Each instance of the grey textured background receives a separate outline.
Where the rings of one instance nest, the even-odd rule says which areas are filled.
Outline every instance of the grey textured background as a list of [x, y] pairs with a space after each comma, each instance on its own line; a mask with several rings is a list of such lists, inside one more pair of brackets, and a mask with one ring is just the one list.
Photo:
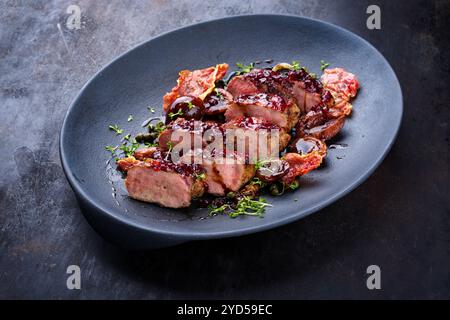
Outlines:
[[[0, 2], [0, 148], [2, 159], [0, 177], [0, 298], [350, 298], [450, 298], [449, 110], [449, 46], [448, 35], [450, 2], [445, 0], [423, 1], [280, 1], [162, 1], [34, 1], [6, 0]], [[68, 106], [86, 81], [115, 57], [137, 44], [163, 32], [182, 26], [219, 17], [251, 13], [286, 13], [318, 18], [344, 27], [362, 36], [377, 47], [391, 63], [401, 82], [405, 99], [404, 121], [396, 144], [384, 163], [366, 183], [337, 203], [303, 220], [274, 230], [240, 238], [192, 243], [152, 252], [125, 252], [106, 243], [92, 230], [82, 216], [61, 168], [58, 152], [59, 129]], [[369, 264], [379, 264], [382, 270], [382, 291], [368, 291], [365, 285], [366, 269]], [[366, 28], [366, 9], [369, 4], [378, 4], [382, 9], [382, 30], [371, 31]], [[72, 264], [80, 265], [82, 272], [82, 290], [69, 291], [66, 287], [66, 267]], [[82, 30], [68, 30], [65, 26], [69, 4], [78, 4], [82, 11]]]

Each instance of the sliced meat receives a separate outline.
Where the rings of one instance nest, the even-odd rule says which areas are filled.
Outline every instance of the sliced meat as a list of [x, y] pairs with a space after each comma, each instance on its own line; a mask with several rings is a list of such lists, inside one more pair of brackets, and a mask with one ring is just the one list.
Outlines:
[[215, 86], [215, 82], [223, 78], [228, 70], [228, 64], [219, 64], [214, 67], [191, 71], [189, 70], [184, 70], [179, 73], [179, 77], [177, 81], [177, 86], [174, 87], [171, 92], [166, 94], [163, 99], [163, 107], [166, 112], [170, 106], [179, 96], [190, 96], [197, 97], [203, 100], [209, 93], [211, 93]]
[[219, 124], [213, 121], [188, 120], [183, 118], [178, 118], [178, 119], [170, 123], [163, 132], [159, 135], [159, 144], [162, 149], [166, 150], [182, 142], [190, 144], [190, 148], [186, 145], [184, 148], [188, 149], [197, 149], [205, 146], [213, 140], [213, 136], [222, 135], [222, 130]]
[[229, 191], [236, 192], [254, 177], [255, 173], [255, 166], [252, 164], [239, 163], [229, 164], [225, 163], [223, 164], [219, 164], [215, 163], [214, 166], [217, 176], [225, 187], [225, 188], [228, 193]]
[[256, 95], [259, 93], [267, 93], [279, 95], [288, 100], [291, 98], [290, 89], [290, 84], [285, 73], [278, 71], [273, 71], [269, 69], [253, 69], [251, 72], [235, 77], [228, 83], [227, 89], [233, 96], [235, 100], [240, 96], [245, 96]]
[[145, 161], [138, 161], [131, 157], [119, 160], [118, 164], [120, 168], [126, 172], [125, 186], [126, 186], [129, 196], [135, 199], [147, 202], [156, 203], [164, 207], [176, 208], [189, 207], [193, 198], [197, 198], [203, 195], [205, 188], [203, 181], [196, 178], [196, 172], [193, 166], [181, 165], [176, 165], [170, 162], [162, 160], [149, 159]]
[[236, 76], [230, 80], [230, 81], [227, 86], [227, 90], [233, 97], [237, 98], [238, 96], [245, 95], [252, 95], [262, 92], [252, 80], [250, 77], [246, 77], [245, 75], [239, 75], [241, 76]]
[[236, 76], [228, 83], [227, 90], [233, 97], [237, 98], [238, 96], [245, 95], [249, 95], [256, 94], [261, 92], [251, 79], [245, 76]]
[[321, 79], [326, 90], [322, 93], [321, 104], [313, 107], [301, 118], [297, 125], [297, 131], [299, 136], [312, 136], [319, 139], [328, 140], [337, 135], [344, 125], [345, 121], [345, 117], [351, 113], [352, 107], [349, 101], [356, 95], [359, 87], [359, 83], [355, 75], [346, 71], [341, 68], [335, 68], [333, 69], [325, 69]]
[[129, 196], [135, 199], [147, 202], [156, 203], [164, 207], [179, 208], [190, 206], [192, 198], [202, 196], [204, 187], [202, 182], [194, 179], [193, 177], [185, 177], [175, 172], [154, 170], [152, 167], [144, 166], [135, 166], [128, 170], [125, 183]]
[[235, 98], [236, 105], [228, 109], [225, 114], [226, 121], [228, 121], [246, 116], [260, 118], [272, 123], [286, 130], [290, 130], [298, 121], [300, 111], [296, 104], [278, 95], [263, 93], [259, 93], [255, 95], [242, 95]]
[[323, 87], [320, 81], [307, 72], [303, 68], [297, 71], [290, 71], [288, 74], [289, 83], [291, 84], [291, 93], [297, 102], [302, 114], [309, 112], [312, 108], [322, 103], [322, 100], [324, 92]]
[[345, 117], [344, 116], [334, 119], [328, 120], [324, 123], [318, 126], [310, 128], [304, 129], [303, 133], [308, 136], [312, 136], [318, 139], [325, 140], [329, 140], [338, 134], [343, 127], [345, 122]]
[[[240, 145], [246, 152], [250, 152], [252, 146], [258, 158], [266, 158], [273, 154], [277, 154], [286, 147], [290, 140], [290, 135], [286, 133], [286, 131], [278, 126], [262, 118], [250, 117], [243, 117], [239, 118], [236, 118], [226, 123], [222, 127], [225, 132], [226, 137], [235, 137], [235, 145], [237, 151], [237, 145]], [[262, 145], [265, 145], [265, 149], [259, 150]], [[259, 155], [263, 152], [267, 154]]]
[[279, 95], [297, 105], [302, 113], [306, 113], [313, 107], [322, 102], [323, 93], [324, 93], [323, 87], [320, 81], [310, 74], [303, 68], [296, 70], [279, 70], [275, 71], [270, 69], [255, 69], [244, 75], [237, 76], [230, 81], [227, 90], [232, 94], [235, 99], [242, 95], [255, 95], [259, 93], [269, 93]]
[[[328, 140], [332, 138], [339, 133], [344, 125], [345, 121], [345, 116], [338, 112], [337, 114], [329, 108], [324, 105], [319, 105], [309, 111], [306, 115], [302, 116], [296, 126], [297, 136], [303, 137], [304, 136], [312, 136], [318, 139], [324, 140]], [[338, 117], [334, 118], [336, 114]]]
[[192, 153], [184, 156], [181, 160], [184, 162], [200, 164], [205, 172], [205, 176], [204, 181], [207, 193], [217, 196], [221, 196], [226, 195], [229, 191], [235, 192], [244, 186], [255, 174], [255, 165], [246, 163], [245, 158], [239, 156], [235, 153], [231, 153], [226, 155], [221, 151], [207, 153], [203, 150], [196, 150]]
[[322, 102], [322, 97], [321, 93], [312, 92], [308, 92], [304, 87], [304, 83], [299, 81], [294, 81], [292, 84], [292, 94], [296, 101], [302, 113], [306, 113], [310, 111], [314, 107]]

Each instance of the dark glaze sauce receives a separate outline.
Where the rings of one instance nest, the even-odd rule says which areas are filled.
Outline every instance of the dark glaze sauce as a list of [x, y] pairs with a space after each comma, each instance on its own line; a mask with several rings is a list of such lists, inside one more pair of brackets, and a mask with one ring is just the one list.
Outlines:
[[175, 172], [183, 176], [188, 177], [194, 177], [205, 172], [201, 165], [197, 164], [193, 164], [177, 163], [172, 162], [170, 158], [170, 153], [159, 150], [153, 153], [152, 158], [147, 159], [141, 164], [156, 171]]
[[236, 98], [236, 102], [241, 105], [254, 105], [266, 107], [270, 108], [274, 110], [284, 112], [291, 104], [291, 102], [278, 95], [272, 94], [263, 93], [259, 93], [254, 95], [242, 95]]
[[254, 130], [263, 129], [269, 130], [274, 129], [279, 129], [279, 127], [271, 122], [252, 117], [245, 117], [232, 123], [232, 126], [240, 128], [250, 129]]
[[280, 86], [291, 86], [293, 81], [297, 81], [302, 82], [303, 86], [308, 92], [315, 93], [319, 93], [322, 91], [323, 87], [322, 83], [317, 79], [307, 72], [303, 67], [298, 70], [294, 70], [286, 71], [287, 70], [274, 71], [270, 69], [256, 69], [244, 75], [245, 78], [249, 79], [258, 87], [264, 86], [270, 92], [276, 92]]
[[316, 143], [300, 138], [301, 139], [297, 139], [290, 149], [290, 151], [292, 151], [304, 155], [302, 154], [307, 154], [312, 152], [313, 151], [318, 150]]
[[290, 81], [300, 81], [303, 83], [306, 90], [312, 93], [319, 93], [322, 91], [323, 87], [322, 83], [317, 79], [307, 72], [304, 68], [300, 68], [299, 70], [292, 70], [288, 72], [287, 77]]
[[321, 97], [321, 100], [323, 104], [327, 105], [335, 101], [332, 95], [329, 90], [324, 90]]
[[199, 121], [199, 120], [179, 118], [175, 121], [167, 125], [167, 129], [172, 130], [181, 130], [195, 132], [203, 132], [207, 130], [221, 130], [221, 125], [214, 121]]
[[204, 102], [205, 110], [205, 114], [210, 116], [219, 115], [225, 113], [229, 106], [233, 101], [233, 97], [230, 93], [225, 90], [221, 88], [217, 88], [205, 98]]
[[337, 144], [332, 144], [327, 148], [332, 149], [346, 149], [348, 146], [348, 144], [342, 143], [335, 143]]

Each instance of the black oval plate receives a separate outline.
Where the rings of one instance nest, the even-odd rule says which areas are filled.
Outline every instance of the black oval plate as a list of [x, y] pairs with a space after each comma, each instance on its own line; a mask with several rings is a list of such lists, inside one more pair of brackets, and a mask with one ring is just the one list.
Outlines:
[[[63, 168], [87, 218], [97, 231], [107, 238], [124, 246], [140, 249], [161, 247], [191, 240], [236, 236], [266, 230], [301, 218], [322, 208], [343, 196], [364, 181], [381, 162], [394, 142], [402, 118], [402, 95], [398, 81], [391, 67], [379, 52], [367, 42], [354, 34], [330, 24], [301, 17], [273, 15], [252, 15], [226, 18], [193, 25], [167, 33], [140, 45], [119, 57], [92, 78], [69, 108], [60, 136], [60, 151]], [[155, 106], [157, 116], [161, 113], [162, 96], [173, 87], [179, 71], [183, 69], [197, 69], [225, 62], [233, 66], [238, 62], [248, 63], [272, 59], [276, 62], [288, 62], [298, 60], [312, 71], [320, 74], [320, 59], [332, 63], [332, 67], [343, 67], [358, 76], [361, 86], [357, 99], [353, 103], [354, 111], [336, 142], [349, 147], [330, 150], [324, 167], [301, 178], [301, 189], [280, 197], [267, 197], [274, 206], [267, 210], [264, 218], [245, 217], [234, 219], [224, 216], [208, 217], [206, 209], [191, 208], [180, 210], [169, 209], [129, 199], [121, 179], [107, 163], [110, 157], [104, 146], [120, 144], [120, 138], [107, 128], [109, 124], [119, 124], [125, 133], [135, 134], [142, 131], [140, 124], [152, 115], [146, 106]], [[126, 122], [130, 113], [135, 118], [132, 122]]]

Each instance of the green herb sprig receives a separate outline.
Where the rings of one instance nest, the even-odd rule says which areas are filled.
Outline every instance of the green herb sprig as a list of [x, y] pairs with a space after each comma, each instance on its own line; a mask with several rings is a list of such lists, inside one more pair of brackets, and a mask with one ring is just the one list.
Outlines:
[[254, 177], [250, 182], [250, 184], [255, 185], [257, 185], [262, 188], [266, 186], [266, 183], [261, 180], [257, 177]]
[[299, 61], [292, 61], [292, 69], [295, 70], [299, 70], [301, 68], [300, 63]]
[[234, 208], [229, 204], [225, 204], [219, 207], [210, 207], [210, 215], [215, 215], [221, 213], [227, 213], [229, 217], [234, 218], [244, 215], [251, 216], [263, 217], [265, 212], [265, 207], [271, 207], [272, 205], [268, 203], [264, 198], [260, 198], [255, 200], [247, 196], [243, 196], [238, 202]]
[[190, 101], [187, 102], [188, 108], [190, 110], [196, 106]]
[[223, 97], [222, 93], [220, 93], [216, 87], [214, 90], [217, 97], [221, 100], [223, 99]]
[[323, 60], [320, 61], [321, 65], [320, 69], [323, 71], [324, 71], [324, 69], [328, 67], [329, 65], [330, 67], [330, 63], [328, 63]]
[[109, 129], [113, 131], [118, 135], [122, 134], [123, 133], [123, 129], [120, 129], [118, 125], [109, 125]]
[[180, 109], [175, 113], [171, 112], [167, 115], [169, 116], [171, 120], [175, 117], [178, 116], [182, 116], [183, 114], [183, 113], [182, 109]]
[[112, 147], [114, 146], [107, 145], [109, 146], [105, 146], [105, 150], [106, 150], [112, 153], [113, 155], [115, 152], [118, 148], [118, 146]]
[[298, 189], [300, 186], [299, 182], [296, 179], [295, 181], [288, 185], [289, 189], [294, 190]]
[[203, 173], [195, 173], [194, 175], [197, 180], [204, 180], [206, 179], [206, 175], [203, 171]]
[[245, 65], [241, 63], [236, 63], [236, 65], [239, 69], [238, 73], [239, 75], [242, 74], [248, 73], [254, 69], [254, 63], [250, 63], [249, 65]]

